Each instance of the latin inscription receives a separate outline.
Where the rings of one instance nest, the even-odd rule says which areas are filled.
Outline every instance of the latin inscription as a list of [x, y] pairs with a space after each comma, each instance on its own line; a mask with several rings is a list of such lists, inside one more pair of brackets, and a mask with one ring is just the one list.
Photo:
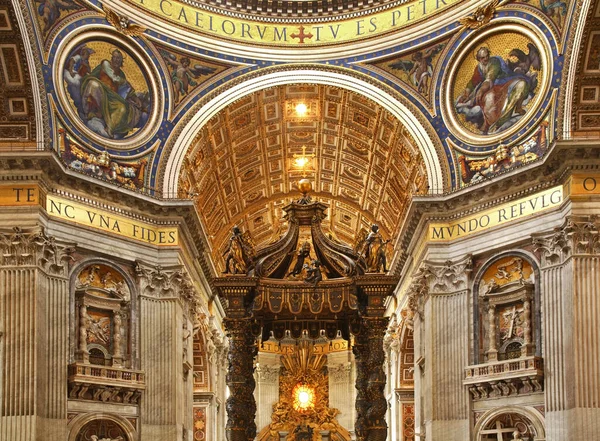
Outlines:
[[265, 24], [237, 19], [229, 18], [200, 9], [176, 0], [128, 0], [132, 3], [170, 21], [218, 36], [254, 43], [285, 45], [307, 44], [312, 45], [353, 40], [393, 31], [426, 18], [458, 2], [460, 0], [420, 0], [406, 1], [404, 5], [363, 18], [343, 21], [331, 24], [297, 25], [290, 24], [282, 25]]
[[25, 185], [26, 186], [17, 185], [13, 186], [0, 186], [0, 206], [6, 206], [35, 205], [39, 203], [39, 190], [37, 186]]
[[509, 203], [475, 216], [468, 217], [460, 221], [449, 224], [432, 224], [429, 228], [429, 240], [434, 241], [452, 240], [461, 237], [479, 232], [494, 226], [500, 225], [559, 205], [563, 202], [563, 188], [560, 186], [543, 192], [536, 195]]
[[[316, 344], [312, 347], [315, 354], [323, 354], [348, 350], [348, 343], [344, 340], [331, 341], [329, 344]], [[285, 345], [276, 343], [271, 341], [268, 341], [261, 344], [261, 351], [273, 353], [286, 354], [292, 354], [296, 349], [295, 345]]]
[[53, 196], [48, 196], [47, 201], [47, 210], [50, 215], [73, 221], [79, 224], [114, 233], [131, 238], [157, 245], [176, 245], [178, 242], [177, 232], [176, 228], [155, 228], [148, 225], [133, 221], [122, 216], [109, 214], [105, 212], [97, 211], [81, 205], [65, 200], [60, 199]]

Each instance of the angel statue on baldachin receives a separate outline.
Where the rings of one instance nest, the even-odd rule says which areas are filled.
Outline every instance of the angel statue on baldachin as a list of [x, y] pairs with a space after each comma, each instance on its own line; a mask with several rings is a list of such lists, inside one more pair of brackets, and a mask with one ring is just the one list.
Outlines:
[[365, 260], [367, 267], [367, 272], [381, 272], [385, 273], [388, 271], [387, 264], [387, 253], [388, 247], [391, 247], [390, 243], [390, 239], [385, 240], [379, 231], [379, 226], [374, 223], [371, 227], [371, 231], [369, 232], [363, 228], [357, 237], [355, 249]]

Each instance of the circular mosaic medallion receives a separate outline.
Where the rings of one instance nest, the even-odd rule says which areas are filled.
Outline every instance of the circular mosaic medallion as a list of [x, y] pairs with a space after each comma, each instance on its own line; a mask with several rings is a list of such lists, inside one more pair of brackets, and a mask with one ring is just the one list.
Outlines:
[[445, 88], [444, 118], [451, 132], [464, 142], [470, 144], [490, 144], [503, 141], [517, 132], [527, 124], [547, 94], [552, 65], [549, 61], [549, 53], [540, 36], [527, 28], [513, 24], [495, 25], [458, 48]]
[[141, 54], [141, 50], [130, 42], [116, 39], [113, 35], [94, 32], [81, 34], [60, 49], [55, 76], [56, 91], [70, 121], [79, 130], [97, 143], [107, 146], [124, 149], [133, 147], [147, 140], [158, 127], [157, 122], [161, 98], [156, 81], [149, 75], [154, 71], [146, 57]]

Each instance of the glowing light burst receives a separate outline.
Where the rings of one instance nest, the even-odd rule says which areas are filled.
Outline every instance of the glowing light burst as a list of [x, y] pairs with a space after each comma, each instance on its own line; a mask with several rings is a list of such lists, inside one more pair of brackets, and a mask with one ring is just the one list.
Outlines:
[[307, 108], [306, 104], [302, 103], [300, 103], [296, 105], [295, 110], [298, 116], [304, 116], [307, 112], [308, 109]]
[[300, 412], [305, 411], [315, 406], [315, 397], [314, 390], [311, 386], [304, 384], [298, 384], [294, 389], [293, 393], [294, 401], [294, 409]]

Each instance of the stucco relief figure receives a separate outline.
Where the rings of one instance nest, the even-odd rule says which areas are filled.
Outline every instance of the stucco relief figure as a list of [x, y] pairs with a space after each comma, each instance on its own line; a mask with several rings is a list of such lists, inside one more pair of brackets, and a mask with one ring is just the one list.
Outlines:
[[248, 233], [242, 233], [238, 226], [232, 228], [232, 234], [229, 240], [229, 244], [228, 248], [223, 255], [225, 259], [225, 269], [224, 274], [244, 274], [247, 272], [253, 256], [253, 247]]
[[[65, 63], [63, 70], [63, 78], [65, 82], [67, 91], [80, 118], [90, 130], [104, 137], [111, 139], [122, 139], [128, 136], [137, 129], [143, 127], [148, 119], [152, 103], [151, 98], [148, 91], [136, 91], [124, 70], [125, 56], [123, 51], [114, 47], [110, 49], [110, 58], [102, 59], [92, 70], [90, 56], [97, 52], [92, 48], [90, 43], [81, 45], [71, 52]], [[142, 85], [147, 89], [147, 84]], [[140, 70], [139, 76], [143, 76]]]
[[533, 44], [528, 43], [528, 54], [517, 48], [512, 49], [509, 54], [509, 59], [505, 61], [502, 57], [492, 55], [490, 49], [486, 46], [481, 46], [476, 53], [477, 63], [470, 79], [461, 95], [456, 99], [455, 108], [458, 113], [465, 116], [466, 121], [476, 124], [482, 134], [491, 134], [506, 130], [516, 123], [526, 112], [525, 107], [534, 96], [537, 85], [537, 73], [541, 68], [540, 55], [538, 50]]
[[98, 342], [107, 345], [110, 340], [110, 317], [101, 317], [95, 318], [88, 315], [88, 321], [89, 325], [88, 330], [88, 342], [91, 343]]

